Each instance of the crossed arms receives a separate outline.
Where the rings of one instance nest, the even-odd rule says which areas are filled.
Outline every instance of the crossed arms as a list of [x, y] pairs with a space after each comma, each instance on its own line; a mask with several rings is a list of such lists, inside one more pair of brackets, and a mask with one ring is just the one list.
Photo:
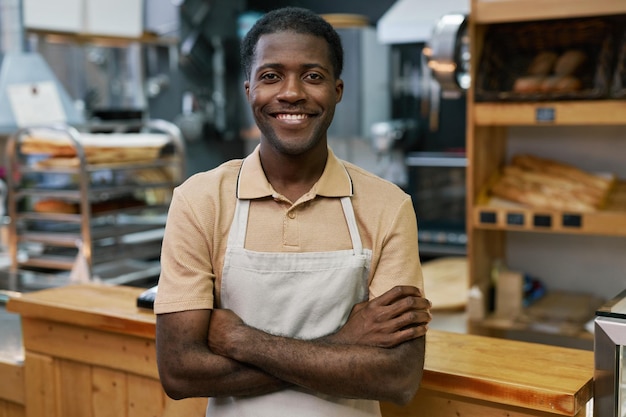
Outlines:
[[431, 319], [429, 302], [418, 288], [410, 286], [397, 286], [374, 299], [355, 305], [347, 322], [335, 334], [312, 340], [304, 340], [272, 335], [246, 325], [236, 314], [229, 310], [196, 310], [158, 315], [156, 333], [158, 367], [161, 381], [166, 392], [171, 398], [242, 396], [263, 395], [295, 385], [319, 392], [341, 397], [368, 399], [406, 404], [412, 399], [421, 381], [423, 369], [427, 326]]

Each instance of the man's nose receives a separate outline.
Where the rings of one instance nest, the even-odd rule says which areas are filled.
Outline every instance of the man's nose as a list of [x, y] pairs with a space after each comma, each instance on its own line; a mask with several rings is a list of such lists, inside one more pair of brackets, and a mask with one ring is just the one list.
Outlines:
[[303, 87], [302, 82], [299, 78], [294, 76], [295, 77], [287, 77], [283, 82], [280, 89], [278, 98], [282, 100], [295, 101], [302, 99], [304, 96], [304, 91]]

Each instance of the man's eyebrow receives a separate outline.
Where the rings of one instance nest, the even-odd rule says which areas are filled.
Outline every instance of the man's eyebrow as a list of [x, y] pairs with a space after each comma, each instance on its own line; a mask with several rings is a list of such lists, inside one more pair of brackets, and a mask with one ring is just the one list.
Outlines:
[[[268, 69], [282, 69], [286, 66], [285, 65], [280, 63], [265, 63], [257, 68], [257, 72]], [[327, 72], [330, 72], [329, 69], [318, 63], [306, 63], [301, 65], [302, 68], [309, 69], [321, 69]]]

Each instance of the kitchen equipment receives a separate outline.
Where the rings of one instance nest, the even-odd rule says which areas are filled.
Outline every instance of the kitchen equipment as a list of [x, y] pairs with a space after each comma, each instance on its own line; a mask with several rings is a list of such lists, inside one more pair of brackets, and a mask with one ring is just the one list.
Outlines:
[[464, 152], [411, 152], [406, 154], [405, 159], [408, 170], [408, 189], [411, 194], [418, 221], [418, 237], [420, 252], [423, 256], [461, 255], [466, 253], [467, 234], [465, 229], [466, 219], [466, 166], [467, 162]]
[[626, 417], [626, 289], [597, 310], [594, 322], [594, 359], [595, 363], [594, 382], [594, 417]]
[[377, 156], [376, 162], [375, 173], [383, 178], [396, 184], [402, 187], [406, 187], [408, 182], [407, 169], [404, 160], [404, 149], [406, 146], [406, 140], [407, 132], [416, 128], [416, 122], [413, 120], [392, 120], [373, 124], [371, 128], [372, 144]]
[[[420, 252], [421, 256], [458, 255], [464, 254], [467, 237], [465, 230], [465, 136], [466, 104], [463, 96], [456, 98], [443, 97], [441, 89], [427, 65], [427, 59], [423, 52], [426, 43], [391, 45], [391, 121], [411, 121], [411, 129], [406, 129], [400, 143], [395, 143], [395, 150], [402, 152], [406, 181], [402, 186], [412, 197], [419, 224]], [[437, 106], [430, 105], [436, 101]]]
[[183, 94], [182, 105], [182, 114], [181, 114], [175, 118], [174, 122], [180, 129], [184, 139], [191, 142], [199, 140], [203, 135], [204, 126], [207, 120], [206, 116], [202, 112], [197, 109], [196, 100], [192, 92], [186, 92]]
[[469, 35], [467, 31], [467, 18], [464, 14], [454, 13], [442, 16], [435, 26], [432, 36], [424, 50], [428, 60], [428, 65], [432, 70], [435, 78], [440, 85], [444, 96], [456, 98], [470, 87], [470, 64]]
[[352, 27], [341, 27], [336, 29], [340, 36], [344, 47], [344, 66], [342, 77], [345, 83], [341, 104], [336, 107], [333, 121], [328, 131], [329, 138], [351, 139], [356, 138], [367, 139], [371, 138], [371, 127], [374, 123], [390, 120], [389, 79], [389, 47], [378, 43], [376, 39], [376, 30], [370, 26], [356, 26]]
[[427, 4], [419, 0], [398, 0], [379, 20], [377, 27], [379, 41], [390, 45], [391, 120], [412, 120], [415, 128], [405, 132], [402, 147], [407, 182], [403, 187], [411, 195], [418, 220], [420, 253], [421, 257], [435, 257], [447, 255], [463, 255], [466, 251], [465, 174], [466, 170], [465, 141], [466, 107], [465, 90], [469, 84], [469, 53], [465, 19], [469, 9], [469, 2], [462, 0], [444, 0]]
[[113, 133], [91, 133], [88, 125], [79, 129], [63, 125], [41, 126], [21, 129], [9, 138], [7, 145], [8, 210], [11, 217], [9, 247], [11, 262], [10, 272], [20, 277], [23, 270], [39, 272], [55, 277], [54, 283], [68, 283], [67, 272], [71, 270], [90, 280], [100, 279], [109, 283], [122, 283], [159, 274], [150, 262], [158, 259], [166, 214], [169, 201], [166, 194], [182, 181], [185, 170], [185, 148], [179, 131], [174, 124], [160, 120], [142, 121], [140, 133], [125, 133], [121, 124]]
[[78, 124], [83, 122], [82, 114], [77, 111], [65, 90], [42, 57], [37, 53], [25, 51], [24, 34], [21, 11], [21, 0], [0, 0], [0, 79], [0, 136], [12, 133], [20, 127], [37, 124], [60, 122], [74, 123]]

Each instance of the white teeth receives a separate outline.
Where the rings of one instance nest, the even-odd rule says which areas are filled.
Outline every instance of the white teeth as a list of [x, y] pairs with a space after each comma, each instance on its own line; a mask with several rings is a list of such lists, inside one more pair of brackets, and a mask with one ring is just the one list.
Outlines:
[[284, 120], [301, 120], [306, 118], [307, 116], [304, 114], [280, 114], [276, 117], [279, 119]]

